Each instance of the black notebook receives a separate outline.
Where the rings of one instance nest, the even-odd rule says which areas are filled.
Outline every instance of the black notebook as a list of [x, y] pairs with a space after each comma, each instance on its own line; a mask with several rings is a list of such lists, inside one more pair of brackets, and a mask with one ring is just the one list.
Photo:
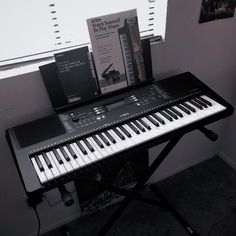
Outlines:
[[68, 103], [71, 103], [83, 101], [90, 99], [98, 95], [99, 89], [97, 82], [93, 65], [90, 54], [87, 47], [83, 47], [76, 49], [72, 50], [55, 54], [55, 58], [57, 67], [57, 71], [60, 83]]

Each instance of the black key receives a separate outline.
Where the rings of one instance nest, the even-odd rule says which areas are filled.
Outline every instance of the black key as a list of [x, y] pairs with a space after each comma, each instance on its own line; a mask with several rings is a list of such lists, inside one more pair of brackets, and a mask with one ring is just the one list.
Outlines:
[[75, 160], [77, 157], [77, 156], [69, 144], [66, 145], [66, 146], [70, 153], [73, 157]]
[[84, 148], [82, 144], [78, 141], [76, 141], [76, 143], [84, 155], [88, 154], [87, 153], [86, 149]]
[[208, 107], [208, 105], [200, 100], [196, 98], [193, 99], [193, 100], [202, 106], [206, 108]]
[[134, 122], [133, 120], [134, 125], [140, 130], [143, 132], [146, 132], [145, 128], [135, 120]]
[[115, 144], [116, 142], [116, 141], [109, 132], [105, 131], [104, 132], [105, 134], [112, 143]]
[[147, 119], [151, 122], [156, 126], [157, 126], [158, 128], [159, 124], [154, 118], [151, 118], [153, 117], [149, 115], [148, 114]]
[[168, 109], [164, 109], [164, 110], [167, 114], [175, 119], [178, 119], [178, 116]]
[[194, 106], [201, 110], [204, 108], [199, 104], [193, 100], [190, 100], [189, 103], [190, 103]]
[[102, 140], [107, 146], [110, 146], [110, 142], [108, 140], [103, 134], [99, 134], [99, 136]]
[[38, 156], [35, 156], [35, 159], [37, 164], [40, 171], [43, 172], [44, 170], [44, 168]]
[[104, 148], [104, 146], [100, 141], [94, 134], [92, 137], [97, 144], [100, 148]]
[[96, 151], [94, 149], [91, 145], [87, 139], [83, 139], [84, 142], [90, 151], [92, 152]]
[[151, 130], [151, 127], [144, 121], [140, 118], [140, 119], [137, 120], [146, 128], [146, 129]]
[[137, 134], [140, 134], [139, 130], [131, 123], [126, 124]]
[[56, 149], [53, 149], [53, 152], [59, 164], [63, 164], [63, 161], [57, 152]]
[[198, 99], [210, 106], [212, 106], [212, 103], [201, 97], [198, 97]]
[[165, 121], [157, 115], [154, 113], [153, 112], [152, 116], [163, 125], [165, 124]]
[[180, 117], [183, 117], [182, 113], [181, 113], [173, 107], [169, 108], [171, 111]]
[[116, 128], [114, 128], [113, 131], [119, 136], [121, 140], [125, 140], [125, 138], [123, 134]]
[[191, 114], [191, 112], [183, 106], [179, 104], [177, 105], [176, 106], [184, 112], [189, 115]]
[[163, 116], [170, 121], [173, 121], [172, 117], [167, 114], [163, 111], [159, 111], [162, 116]]
[[66, 152], [63, 147], [59, 147], [59, 148], [63, 155], [66, 161], [69, 162], [70, 160], [70, 158]]
[[129, 133], [127, 129], [124, 128], [126, 127], [120, 126], [119, 127], [124, 134], [129, 138], [131, 138], [131, 134]]
[[49, 169], [53, 168], [52, 167], [52, 165], [47, 155], [45, 154], [47, 153], [44, 153], [42, 154], [45, 161]]
[[191, 106], [184, 102], [185, 103], [182, 103], [183, 106], [193, 112], [196, 112], [196, 110]]

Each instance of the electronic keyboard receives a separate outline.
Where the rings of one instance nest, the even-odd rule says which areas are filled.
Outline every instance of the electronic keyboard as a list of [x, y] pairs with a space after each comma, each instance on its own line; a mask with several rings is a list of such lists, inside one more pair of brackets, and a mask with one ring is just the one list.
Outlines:
[[189, 72], [188, 72], [140, 87], [111, 96], [69, 110], [61, 111], [56, 114], [15, 127], [6, 130], [7, 139], [24, 186], [28, 195], [42, 193], [78, 177], [81, 172], [93, 168], [103, 163], [120, 157], [133, 150], [148, 148], [166, 141], [178, 135], [182, 135], [193, 130], [198, 129], [217, 120], [227, 117], [233, 113], [233, 107]]

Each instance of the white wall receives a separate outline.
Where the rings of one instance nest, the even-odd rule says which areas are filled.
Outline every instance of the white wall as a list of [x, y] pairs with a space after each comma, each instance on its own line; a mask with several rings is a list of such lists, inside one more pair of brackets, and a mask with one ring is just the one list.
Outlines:
[[[225, 126], [223, 136], [224, 134], [224, 139], [221, 145], [220, 154], [223, 159], [236, 170], [236, 117], [235, 115], [231, 117]], [[236, 89], [234, 95], [234, 98], [232, 102], [233, 105], [236, 106]], [[235, 77], [235, 84], [236, 82], [236, 75]]]
[[[236, 39], [236, 17], [199, 25], [198, 21], [200, 10], [201, 0], [169, 0], [167, 23], [166, 42], [155, 45], [152, 49], [154, 73], [157, 78], [162, 78], [182, 72], [186, 71], [190, 71], [200, 78], [211, 87], [228, 100], [232, 102], [236, 100], [234, 95], [236, 87], [235, 81], [236, 69], [236, 49], [235, 45]], [[52, 108], [39, 73], [35, 72], [28, 74], [0, 80], [0, 172], [1, 185], [0, 198], [0, 218], [1, 222], [0, 235], [30, 235], [36, 232], [37, 221], [33, 212], [26, 204], [24, 191], [4, 136], [5, 129], [12, 126], [37, 118], [52, 112]], [[181, 141], [174, 151], [161, 166], [160, 171], [153, 176], [152, 181], [162, 178], [199, 162], [223, 150], [227, 155], [229, 159], [235, 161], [235, 147], [230, 139], [235, 137], [235, 133], [233, 132], [235, 116], [228, 119], [214, 124], [210, 126], [220, 134], [220, 138], [218, 142], [212, 143], [205, 138], [197, 131], [187, 135]], [[42, 220], [43, 231], [63, 221], [72, 218], [78, 214], [78, 205], [76, 204], [72, 207], [67, 209], [60, 204], [54, 208], [49, 208], [46, 201], [39, 206], [39, 213]], [[47, 195], [49, 200], [53, 202], [60, 198], [55, 190]], [[151, 149], [151, 159], [160, 149], [159, 147]], [[227, 140], [224, 144], [223, 140]]]

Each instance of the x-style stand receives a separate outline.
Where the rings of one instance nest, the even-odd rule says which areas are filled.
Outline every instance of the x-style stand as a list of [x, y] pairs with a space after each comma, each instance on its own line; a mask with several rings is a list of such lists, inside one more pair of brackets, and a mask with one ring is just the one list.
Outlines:
[[[107, 185], [101, 181], [96, 182], [106, 189], [115, 193], [125, 196], [125, 198], [118, 208], [106, 223], [98, 234], [98, 236], [103, 236], [109, 231], [116, 221], [117, 221], [124, 211], [132, 201], [134, 199], [151, 204], [156, 206], [161, 207], [171, 212], [188, 233], [193, 236], [197, 236], [199, 235], [186, 221], [183, 217], [171, 204], [162, 194], [158, 189], [157, 185], [151, 185], [150, 187], [152, 191], [156, 193], [160, 201], [153, 199], [145, 198], [141, 196], [138, 192], [143, 188], [145, 184], [172, 150], [182, 137], [185, 134], [176, 136], [170, 140], [155, 159], [147, 171], [131, 190], [127, 190], [116, 187], [111, 185]], [[200, 127], [199, 129], [206, 137], [212, 141], [216, 141], [218, 137], [216, 133], [204, 127]], [[148, 149], [146, 149], [144, 154], [148, 156]]]
[[[120, 205], [103, 227], [98, 234], [98, 236], [102, 236], [106, 235], [128, 206], [134, 199], [143, 202], [166, 209], [166, 210], [171, 212], [173, 215], [191, 236], [197, 236], [199, 235], [186, 221], [183, 217], [174, 207], [162, 194], [158, 189], [159, 188], [155, 184], [150, 185], [150, 189], [154, 192], [159, 199], [152, 199], [144, 197], [139, 193], [144, 187], [146, 183], [164, 160], [172, 150], [182, 137], [184, 134], [183, 132], [182, 134], [174, 136], [166, 145], [159, 154], [154, 160], [154, 161], [142, 175], [138, 178], [137, 182], [133, 188], [128, 190], [114, 185], [106, 182], [101, 178], [93, 179], [95, 178], [86, 178], [87, 185], [97, 186], [102, 190], [107, 190], [114, 193], [125, 196], [124, 200], [120, 204]], [[216, 141], [218, 137], [214, 132], [204, 127], [200, 127], [199, 129], [206, 137], [212, 141]], [[148, 158], [148, 148], [135, 152], [141, 157]]]
[[[152, 205], [158, 206], [170, 211], [190, 235], [195, 235], [193, 236], [199, 235], [195, 231], [186, 221], [180, 214], [168, 201], [160, 192], [155, 185], [151, 185], [151, 189], [156, 193], [160, 200], [146, 198], [142, 196], [138, 193], [144, 186], [145, 184], [156, 170], [178, 142], [183, 135], [172, 138], [167, 144], [156, 158], [142, 178], [138, 181], [134, 187], [130, 190], [123, 189], [118, 187], [103, 183], [102, 181], [97, 181], [97, 184], [100, 184], [100, 186], [109, 191], [125, 196], [125, 199], [121, 203], [117, 210], [113, 214], [98, 234], [98, 236], [103, 236], [107, 233], [122, 214], [126, 208], [132, 201], [134, 199], [151, 204]], [[146, 150], [146, 155], [148, 155], [148, 150]]]

